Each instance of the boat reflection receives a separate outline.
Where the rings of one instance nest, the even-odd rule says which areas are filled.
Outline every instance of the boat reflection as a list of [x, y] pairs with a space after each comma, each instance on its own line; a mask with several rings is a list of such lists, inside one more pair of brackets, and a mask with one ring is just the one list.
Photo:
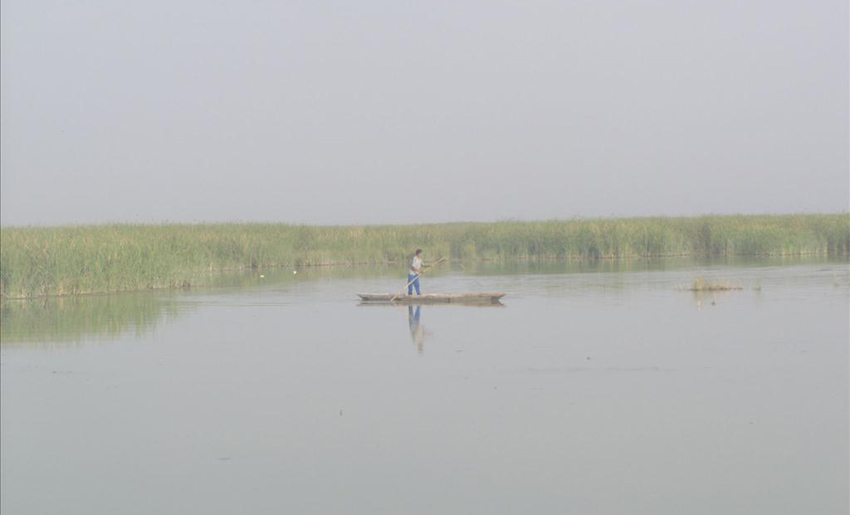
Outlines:
[[[389, 307], [397, 309], [407, 308], [407, 312], [408, 326], [410, 338], [417, 351], [420, 355], [424, 353], [424, 346], [426, 338], [431, 340], [433, 335], [422, 323], [422, 304], [414, 303], [409, 303], [405, 306], [399, 303], [389, 302], [377, 302], [361, 301], [357, 305], [364, 308], [374, 308]], [[494, 302], [456, 303], [439, 302], [437, 303], [428, 303], [428, 309], [458, 309], [481, 308], [506, 308], [505, 304], [498, 301]]]

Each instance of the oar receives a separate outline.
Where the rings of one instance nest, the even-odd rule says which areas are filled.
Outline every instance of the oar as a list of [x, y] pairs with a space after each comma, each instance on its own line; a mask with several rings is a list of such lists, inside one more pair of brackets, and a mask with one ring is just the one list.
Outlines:
[[427, 270], [435, 266], [441, 262], [447, 259], [445, 257], [432, 264], [427, 266], [416, 275], [413, 280], [409, 281], [397, 294], [390, 299], [390, 302], [393, 302], [397, 297], [401, 295], [407, 287], [414, 282], [420, 276]]

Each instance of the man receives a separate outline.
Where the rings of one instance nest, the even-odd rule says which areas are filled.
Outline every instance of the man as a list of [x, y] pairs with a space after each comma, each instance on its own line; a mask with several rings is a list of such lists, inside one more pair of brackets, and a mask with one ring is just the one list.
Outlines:
[[420, 288], [419, 277], [423, 264], [422, 257], [421, 259], [422, 249], [416, 249], [414, 257], [413, 257], [409, 271], [408, 280], [409, 283], [408, 288], [408, 295], [412, 295], [413, 288], [415, 287], [417, 295], [421, 295]]

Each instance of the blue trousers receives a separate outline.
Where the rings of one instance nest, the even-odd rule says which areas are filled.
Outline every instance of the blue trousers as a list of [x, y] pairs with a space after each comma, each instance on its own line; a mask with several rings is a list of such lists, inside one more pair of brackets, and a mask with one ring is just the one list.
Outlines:
[[417, 294], [421, 296], [419, 279], [419, 275], [415, 274], [408, 274], [408, 282], [412, 282], [408, 286], [408, 295], [412, 295], [413, 290], [414, 286]]

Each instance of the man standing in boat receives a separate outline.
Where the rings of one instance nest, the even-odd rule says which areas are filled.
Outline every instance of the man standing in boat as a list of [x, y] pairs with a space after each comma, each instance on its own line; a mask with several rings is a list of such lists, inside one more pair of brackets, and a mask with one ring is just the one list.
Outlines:
[[422, 270], [423, 262], [421, 257], [422, 253], [422, 249], [416, 249], [415, 253], [410, 266], [408, 278], [408, 295], [412, 295], [414, 286], [417, 295], [421, 295], [420, 289], [419, 276]]

